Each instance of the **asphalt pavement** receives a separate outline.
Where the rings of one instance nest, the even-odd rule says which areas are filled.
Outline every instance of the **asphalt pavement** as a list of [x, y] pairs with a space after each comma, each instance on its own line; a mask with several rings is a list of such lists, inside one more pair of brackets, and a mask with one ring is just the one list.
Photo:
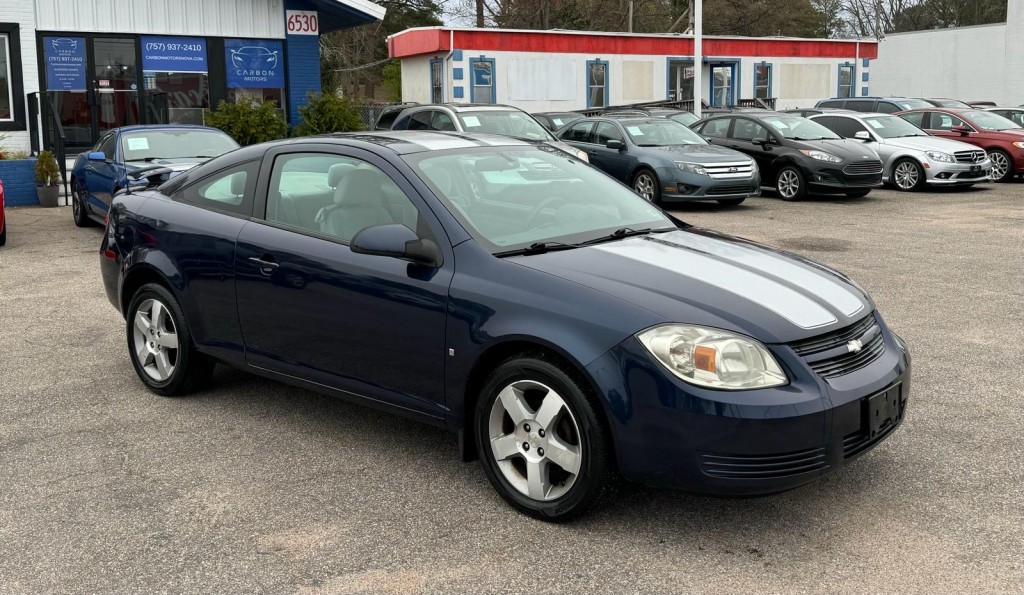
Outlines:
[[910, 345], [915, 370], [907, 417], [898, 432], [857, 462], [811, 485], [779, 495], [749, 499], [717, 499], [626, 484], [612, 503], [572, 525], [550, 525], [518, 515], [493, 492], [478, 464], [458, 462], [454, 434], [219, 366], [210, 388], [189, 398], [164, 399], [146, 392], [132, 370], [125, 344], [123, 321], [105, 297], [98, 272], [100, 228], [74, 228], [69, 208], [8, 208], [8, 245], [0, 249], [0, 593], [748, 593], [1018, 593], [1024, 589], [1024, 241], [1024, 182], [966, 191], [907, 194], [877, 190], [864, 199], [826, 198], [788, 204], [773, 197], [751, 199], [738, 208], [694, 205], [674, 212], [691, 223], [765, 242], [838, 267], [870, 291], [885, 319]]

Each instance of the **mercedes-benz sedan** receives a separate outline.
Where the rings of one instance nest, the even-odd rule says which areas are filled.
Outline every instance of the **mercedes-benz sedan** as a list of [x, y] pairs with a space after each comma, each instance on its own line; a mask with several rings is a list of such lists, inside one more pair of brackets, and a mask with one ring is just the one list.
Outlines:
[[496, 136], [419, 132], [391, 132], [303, 138], [246, 147], [207, 162], [154, 189], [116, 195], [100, 250], [100, 267], [108, 298], [124, 316], [127, 352], [141, 382], [159, 395], [179, 395], [201, 386], [217, 361], [277, 380], [382, 408], [454, 430], [463, 459], [477, 458], [497, 492], [518, 511], [558, 521], [578, 515], [603, 495], [616, 477], [717, 494], [759, 495], [797, 487], [847, 464], [891, 434], [904, 418], [910, 386], [910, 364], [905, 345], [890, 331], [864, 290], [839, 272], [759, 244], [687, 225], [669, 216], [596, 168], [553, 148]]

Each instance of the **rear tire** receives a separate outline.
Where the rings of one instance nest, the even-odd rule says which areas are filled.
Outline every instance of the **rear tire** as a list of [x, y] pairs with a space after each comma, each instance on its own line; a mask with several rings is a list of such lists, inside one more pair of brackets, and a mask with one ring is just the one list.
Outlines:
[[179, 396], [193, 391], [209, 380], [215, 365], [213, 361], [195, 350], [183, 312], [175, 297], [163, 286], [151, 283], [141, 286], [131, 299], [126, 318], [126, 335], [129, 352], [136, 373], [149, 390], [161, 396]]
[[987, 152], [993, 163], [993, 167], [990, 179], [994, 182], [1005, 182], [1011, 180], [1014, 175], [1014, 164], [1011, 156], [1005, 151], [998, 149], [994, 149]]
[[718, 199], [717, 201], [720, 205], [727, 206], [736, 206], [742, 204], [745, 200], [745, 198], [741, 198], [739, 199]]
[[562, 522], [580, 515], [609, 492], [613, 481], [613, 457], [609, 433], [585, 388], [559, 366], [546, 359], [522, 355], [506, 360], [491, 375], [480, 393], [474, 416], [476, 446], [482, 467], [493, 487], [506, 502], [522, 513], [545, 521]]
[[893, 184], [898, 190], [908, 192], [921, 190], [924, 186], [926, 182], [926, 173], [919, 163], [912, 159], [907, 158], [903, 158], [894, 163], [890, 178]]
[[793, 166], [785, 166], [776, 174], [776, 191], [783, 200], [790, 201], [796, 201], [801, 200], [806, 197], [807, 191], [806, 184], [803, 176], [799, 169]]
[[73, 180], [72, 185], [72, 199], [71, 197], [73, 219], [76, 226], [81, 227], [88, 227], [92, 225], [92, 221], [86, 211], [85, 192], [79, 180]]

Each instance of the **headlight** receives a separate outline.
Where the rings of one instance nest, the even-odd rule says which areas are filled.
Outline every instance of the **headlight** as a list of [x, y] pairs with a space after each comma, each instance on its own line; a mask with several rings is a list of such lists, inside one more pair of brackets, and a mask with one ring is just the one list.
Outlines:
[[946, 153], [934, 151], [928, 151], [926, 153], [928, 157], [935, 161], [942, 162], [951, 163], [955, 163], [955, 158], [951, 155]]
[[1018, 148], [1024, 149], [1024, 141], [1017, 141], [1012, 143], [1013, 145], [1014, 146]]
[[657, 327], [641, 332], [636, 336], [652, 355], [670, 371], [686, 382], [700, 386], [731, 390], [739, 390], [772, 387], [786, 384], [788, 379], [772, 356], [762, 344], [751, 338], [712, 328], [671, 324]]
[[707, 175], [707, 172], [704, 166], [698, 164], [686, 162], [675, 162], [677, 166], [680, 170], [700, 175]]
[[577, 151], [576, 153], [576, 157], [585, 162], [589, 163], [589, 159], [587, 153], [584, 151]]
[[839, 163], [843, 161], [842, 159], [827, 152], [816, 150], [801, 150], [800, 152], [807, 156], [812, 158], [812, 159], [824, 161], [832, 163]]

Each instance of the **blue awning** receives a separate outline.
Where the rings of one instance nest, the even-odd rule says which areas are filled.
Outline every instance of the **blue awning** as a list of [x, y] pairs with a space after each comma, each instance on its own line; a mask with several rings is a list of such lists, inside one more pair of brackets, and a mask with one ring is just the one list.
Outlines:
[[321, 33], [348, 28], [380, 21], [384, 16], [387, 9], [368, 0], [305, 0], [310, 4], [314, 6], [318, 12], [320, 29]]

